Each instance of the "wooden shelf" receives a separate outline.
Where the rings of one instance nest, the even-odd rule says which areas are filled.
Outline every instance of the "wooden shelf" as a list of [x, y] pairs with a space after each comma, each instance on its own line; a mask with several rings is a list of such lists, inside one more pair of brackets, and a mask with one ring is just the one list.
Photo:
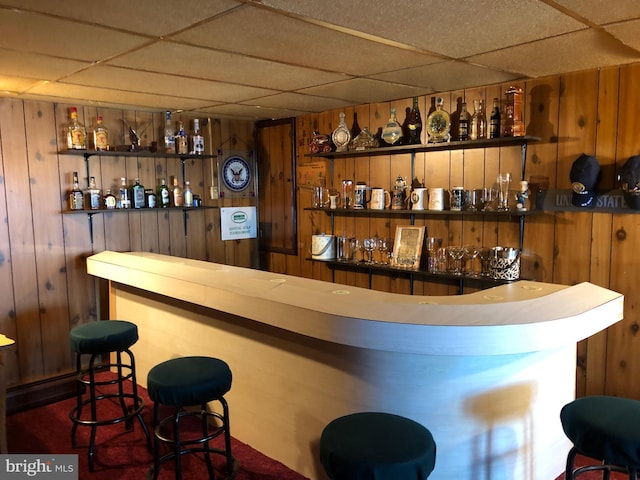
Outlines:
[[449, 150], [461, 150], [515, 146], [525, 147], [530, 142], [540, 141], [539, 137], [527, 136], [519, 137], [507, 137], [492, 139], [487, 139], [468, 141], [457, 141], [412, 145], [403, 145], [386, 147], [382, 147], [364, 150], [341, 152], [332, 152], [312, 154], [306, 154], [307, 157], [334, 158], [389, 155], [405, 154], [403, 153], [414, 154], [420, 152], [446, 151]]
[[470, 211], [460, 211], [444, 210], [440, 211], [432, 210], [413, 210], [407, 209], [399, 210], [383, 209], [385, 210], [363, 209], [355, 209], [335, 208], [337, 209], [323, 208], [307, 207], [303, 210], [312, 211], [324, 212], [328, 215], [345, 216], [372, 216], [385, 217], [394, 216], [405, 217], [420, 216], [425, 217], [430, 216], [441, 217], [443, 216], [450, 217], [520, 217], [534, 215], [540, 212], [536, 210], [526, 211], [478, 211], [474, 212]]
[[110, 150], [106, 151], [84, 150], [64, 150], [57, 153], [64, 155], [69, 155], [82, 156], [86, 159], [92, 156], [110, 156], [137, 157], [160, 158], [173, 158], [182, 160], [182, 161], [190, 159], [207, 159], [214, 158], [214, 155], [176, 154], [168, 154], [160, 152], [153, 152], [144, 150], [138, 151], [124, 151]]
[[99, 214], [122, 213], [151, 212], [178, 211], [186, 212], [210, 209], [215, 209], [220, 208], [217, 206], [203, 206], [199, 207], [179, 207], [157, 208], [134, 208], [124, 209], [120, 208], [112, 209], [100, 209], [92, 210], [88, 209], [80, 210], [67, 210], [62, 212], [63, 215], [75, 215], [79, 214], [94, 215]]

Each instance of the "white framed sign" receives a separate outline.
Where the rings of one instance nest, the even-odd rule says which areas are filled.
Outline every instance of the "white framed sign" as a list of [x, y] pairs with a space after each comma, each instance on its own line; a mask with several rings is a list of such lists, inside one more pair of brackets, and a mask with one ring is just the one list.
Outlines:
[[245, 207], [223, 207], [220, 209], [221, 213], [221, 237], [222, 241], [251, 238], [257, 238], [257, 210], [255, 206], [249, 206]]

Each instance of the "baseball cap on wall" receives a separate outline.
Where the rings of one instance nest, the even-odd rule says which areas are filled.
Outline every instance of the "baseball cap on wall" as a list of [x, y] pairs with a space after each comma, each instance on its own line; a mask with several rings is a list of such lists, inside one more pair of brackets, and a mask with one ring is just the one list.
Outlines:
[[633, 192], [640, 190], [640, 155], [630, 157], [621, 168], [618, 177], [622, 190]]
[[572, 205], [579, 207], [590, 208], [595, 205], [596, 189], [595, 189], [600, 172], [600, 166], [595, 156], [583, 154], [575, 160], [571, 168], [570, 177], [572, 184]]

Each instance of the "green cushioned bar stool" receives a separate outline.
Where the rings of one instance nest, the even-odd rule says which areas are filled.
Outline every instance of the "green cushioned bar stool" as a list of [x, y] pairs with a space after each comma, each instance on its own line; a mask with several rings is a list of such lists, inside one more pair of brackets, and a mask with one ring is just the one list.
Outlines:
[[[567, 458], [565, 477], [568, 480], [573, 480], [582, 473], [595, 470], [603, 470], [603, 478], [608, 480], [612, 471], [627, 473], [630, 480], [637, 480], [640, 467], [640, 401], [612, 396], [587, 396], [572, 401], [561, 409], [560, 418], [564, 432], [573, 444]], [[575, 468], [575, 457], [580, 454], [597, 460], [601, 463]]]
[[325, 471], [332, 480], [423, 480], [427, 478], [435, 467], [436, 445], [430, 431], [422, 425], [405, 417], [387, 413], [371, 412], [362, 412], [348, 415], [335, 419], [324, 428], [320, 442], [320, 458]]
[[[154, 421], [154, 462], [151, 473], [152, 478], [157, 479], [161, 463], [173, 459], [175, 463], [175, 479], [182, 479], [181, 457], [185, 454], [203, 452], [210, 478], [215, 479], [210, 453], [223, 455], [226, 460], [227, 473], [230, 477], [234, 472], [234, 461], [231, 450], [231, 438], [229, 424], [229, 408], [224, 396], [231, 388], [232, 374], [228, 365], [220, 359], [200, 356], [191, 356], [172, 359], [154, 366], [148, 373], [147, 388], [150, 399], [154, 401], [153, 415]], [[194, 433], [185, 433], [186, 429], [181, 427], [187, 417], [198, 417], [202, 430], [194, 437]], [[209, 442], [222, 434], [224, 434], [225, 450], [212, 448]], [[172, 414], [160, 420], [159, 413], [161, 405], [172, 407]], [[211, 411], [206, 404], [216, 400], [222, 407], [222, 413]], [[171, 444], [171, 450], [163, 456], [160, 450], [162, 444]], [[210, 419], [215, 424], [210, 426]], [[195, 409], [186, 407], [199, 407]]]
[[[131, 322], [116, 320], [105, 320], [86, 324], [73, 328], [70, 333], [70, 349], [76, 356], [76, 368], [78, 389], [76, 405], [70, 412], [69, 416], [73, 423], [71, 436], [73, 449], [76, 448], [76, 433], [78, 425], [91, 427], [88, 455], [90, 472], [94, 470], [94, 456], [97, 427], [124, 422], [128, 430], [133, 429], [133, 418], [137, 418], [145, 434], [148, 447], [151, 448], [150, 434], [141, 414], [144, 407], [144, 401], [138, 394], [135, 370], [135, 358], [129, 348], [139, 340], [137, 326]], [[119, 403], [121, 412], [114, 417], [98, 410], [99, 401], [114, 399]], [[83, 360], [89, 355], [88, 367], [83, 368]], [[115, 362], [105, 356], [115, 353]], [[115, 374], [103, 373], [115, 370]], [[89, 413], [83, 408], [89, 405]]]

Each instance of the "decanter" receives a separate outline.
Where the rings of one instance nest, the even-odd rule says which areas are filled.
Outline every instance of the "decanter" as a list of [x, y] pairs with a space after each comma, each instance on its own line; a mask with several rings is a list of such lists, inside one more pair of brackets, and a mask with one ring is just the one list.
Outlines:
[[383, 129], [381, 137], [383, 141], [390, 145], [393, 145], [399, 142], [403, 135], [401, 127], [397, 120], [395, 107], [391, 107], [389, 120]]
[[345, 119], [345, 114], [346, 113], [342, 112], [339, 114], [340, 118], [339, 123], [337, 127], [332, 134], [332, 140], [336, 148], [336, 152], [343, 152], [347, 151], [349, 143], [351, 139], [351, 133], [346, 124]]
[[438, 97], [436, 100], [436, 110], [429, 115], [427, 119], [427, 131], [429, 138], [429, 142], [436, 143], [445, 142], [449, 141], [450, 137], [449, 133], [450, 129], [450, 115], [443, 107], [444, 101], [442, 97]]

